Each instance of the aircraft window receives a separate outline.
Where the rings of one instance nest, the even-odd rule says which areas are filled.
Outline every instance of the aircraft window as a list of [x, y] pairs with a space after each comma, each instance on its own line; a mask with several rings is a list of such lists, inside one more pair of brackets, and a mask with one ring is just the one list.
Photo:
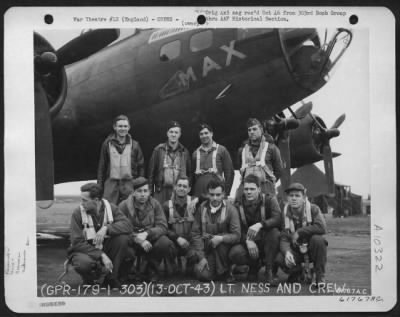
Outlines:
[[212, 30], [208, 30], [203, 32], [197, 33], [192, 36], [190, 40], [190, 48], [192, 52], [197, 52], [205, 49], [211, 46], [212, 44]]
[[161, 47], [160, 54], [160, 60], [162, 61], [166, 61], [171, 60], [176, 58], [180, 55], [181, 47], [181, 42], [178, 40], [171, 42], [166, 44]]

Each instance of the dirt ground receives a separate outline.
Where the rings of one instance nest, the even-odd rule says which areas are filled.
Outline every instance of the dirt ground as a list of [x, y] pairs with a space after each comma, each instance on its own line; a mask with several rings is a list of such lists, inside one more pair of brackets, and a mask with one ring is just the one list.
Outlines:
[[[326, 274], [327, 283], [325, 288], [319, 290], [312, 285], [302, 284], [285, 284], [286, 276], [281, 270], [278, 274], [280, 281], [279, 287], [271, 287], [262, 281], [252, 283], [243, 281], [230, 284], [218, 282], [214, 283], [202, 283], [182, 277], [163, 278], [158, 285], [138, 284], [125, 285], [121, 291], [82, 286], [80, 278], [69, 265], [68, 273], [61, 282], [57, 282], [57, 278], [64, 270], [63, 264], [66, 259], [66, 250], [70, 241], [66, 239], [51, 240], [43, 239], [38, 239], [37, 256], [37, 282], [38, 296], [196, 296], [244, 296], [315, 295], [338, 295], [342, 294], [357, 295], [367, 295], [371, 293], [370, 245], [370, 218], [365, 216], [342, 218], [336, 218], [326, 215], [328, 230], [326, 237], [329, 244]], [[67, 233], [71, 212], [79, 204], [72, 198], [58, 201], [48, 210], [37, 209], [37, 232], [50, 232], [55, 228], [57, 232]]]

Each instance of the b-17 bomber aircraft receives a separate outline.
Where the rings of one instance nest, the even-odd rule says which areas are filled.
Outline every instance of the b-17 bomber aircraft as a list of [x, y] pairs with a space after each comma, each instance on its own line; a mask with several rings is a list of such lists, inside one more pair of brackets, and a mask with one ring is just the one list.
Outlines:
[[113, 118], [121, 113], [127, 115], [131, 121], [131, 133], [142, 147], [145, 159], [149, 160], [153, 147], [165, 139], [166, 123], [173, 119], [182, 124], [182, 142], [191, 152], [199, 145], [198, 124], [206, 121], [213, 127], [216, 141], [227, 147], [233, 159], [247, 134], [245, 123], [247, 118], [254, 117], [263, 120], [280, 147], [285, 167], [282, 183], [290, 182], [290, 168], [309, 164], [324, 159], [329, 183], [333, 184], [332, 153], [328, 141], [339, 134], [338, 128], [345, 116], [340, 116], [331, 129], [327, 129], [322, 119], [312, 114], [310, 104], [304, 104], [288, 119], [283, 114], [284, 110], [314, 93], [326, 84], [333, 70], [351, 42], [352, 32], [342, 28], [321, 30], [312, 28], [276, 29], [203, 29], [172, 28], [168, 29], [137, 29], [129, 37], [119, 38], [120, 31], [116, 29], [102, 29], [88, 30], [55, 51], [49, 40], [34, 32], [35, 102], [36, 174], [36, 201], [52, 200], [54, 183], [95, 179], [101, 144], [111, 130]]

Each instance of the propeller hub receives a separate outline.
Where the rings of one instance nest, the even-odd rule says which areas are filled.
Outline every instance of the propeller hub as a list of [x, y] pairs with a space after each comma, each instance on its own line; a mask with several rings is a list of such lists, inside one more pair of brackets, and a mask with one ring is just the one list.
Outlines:
[[51, 52], [45, 52], [40, 55], [35, 57], [35, 68], [40, 74], [45, 75], [46, 75], [52, 72], [56, 69], [57, 65], [58, 59], [55, 53]]
[[290, 118], [284, 119], [281, 118], [279, 119], [270, 120], [266, 121], [266, 130], [270, 133], [268, 134], [274, 135], [279, 134], [285, 131], [295, 129], [299, 127], [299, 120], [294, 118]]
[[299, 127], [299, 120], [294, 118], [289, 118], [284, 120], [285, 125], [284, 128], [286, 130], [291, 130], [295, 129]]
[[43, 63], [53, 64], [57, 63], [58, 60], [56, 54], [52, 52], [45, 52], [40, 55], [40, 56]]

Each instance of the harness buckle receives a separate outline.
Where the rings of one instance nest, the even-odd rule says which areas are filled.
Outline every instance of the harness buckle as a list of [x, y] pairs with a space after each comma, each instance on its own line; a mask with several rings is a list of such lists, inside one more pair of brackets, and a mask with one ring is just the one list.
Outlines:
[[202, 175], [210, 173], [215, 174], [216, 174], [216, 171], [212, 168], [210, 168], [206, 170], [202, 169], [200, 171], [196, 172], [196, 175]]

